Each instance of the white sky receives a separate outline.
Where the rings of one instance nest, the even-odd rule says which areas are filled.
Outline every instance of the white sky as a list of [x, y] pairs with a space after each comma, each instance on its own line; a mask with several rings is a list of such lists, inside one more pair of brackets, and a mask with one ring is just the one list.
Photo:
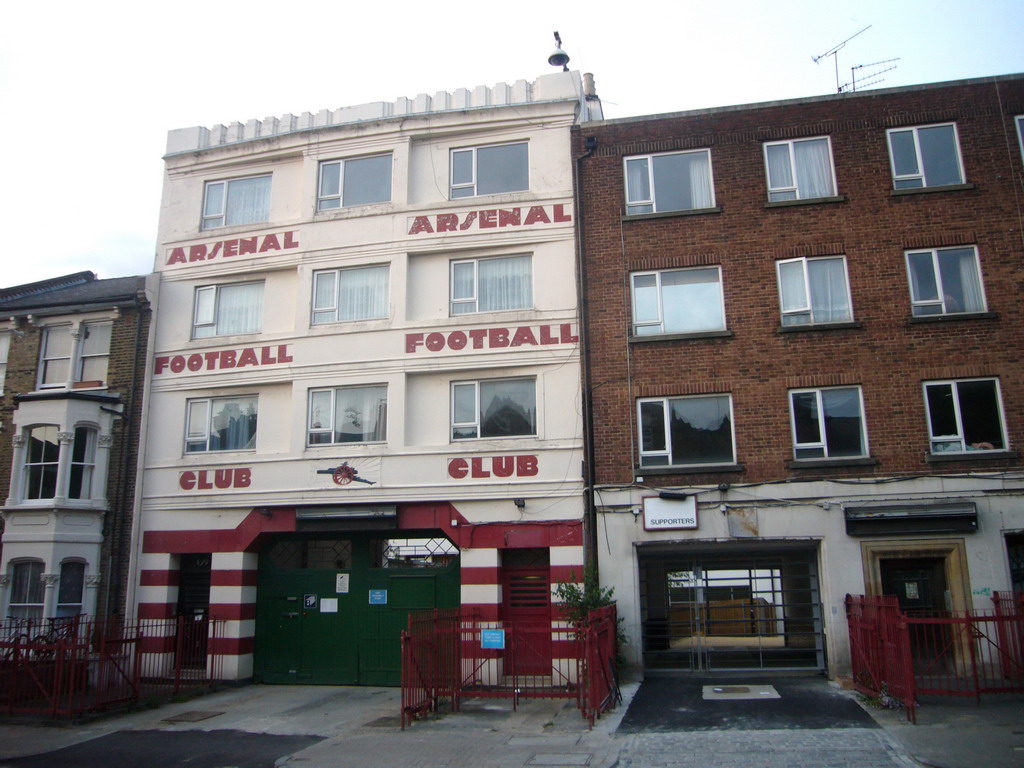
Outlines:
[[146, 273], [152, 270], [166, 133], [169, 129], [302, 112], [535, 77], [555, 70], [545, 62], [554, 45], [552, 30], [560, 31], [572, 68], [593, 73], [608, 118], [835, 93], [834, 59], [815, 64], [812, 59], [871, 24], [839, 53], [840, 79], [850, 81], [850, 66], [900, 58], [880, 88], [1024, 71], [1024, 2], [1020, 0], [716, 0], [650, 0], [640, 3], [465, 2], [364, 4], [316, 0], [226, 2], [187, 0], [168, 2], [52, 0], [44, 3], [15, 2], [6, 6], [0, 26], [0, 213], [6, 254], [0, 285], [10, 286], [90, 268], [103, 278]]

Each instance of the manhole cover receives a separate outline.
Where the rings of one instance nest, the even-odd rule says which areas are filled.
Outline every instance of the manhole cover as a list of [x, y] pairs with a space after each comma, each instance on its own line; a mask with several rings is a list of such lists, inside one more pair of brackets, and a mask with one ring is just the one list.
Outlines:
[[772, 685], [725, 685], [721, 686], [705, 685], [703, 689], [703, 700], [747, 700], [778, 699], [781, 697]]
[[179, 722], [197, 722], [223, 714], [223, 711], [210, 711], [194, 710], [180, 713], [162, 719], [162, 722], [174, 723]]

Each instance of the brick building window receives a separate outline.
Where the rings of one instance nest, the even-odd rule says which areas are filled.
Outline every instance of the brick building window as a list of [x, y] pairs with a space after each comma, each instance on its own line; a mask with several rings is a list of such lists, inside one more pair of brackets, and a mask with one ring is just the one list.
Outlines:
[[57, 425], [39, 425], [29, 428], [25, 433], [27, 441], [24, 469], [25, 474], [24, 499], [53, 499], [57, 493], [60, 446]]
[[269, 219], [271, 184], [271, 175], [249, 177], [207, 182], [204, 189], [204, 196], [201, 229], [206, 230], [219, 227], [264, 222]]
[[958, 138], [955, 123], [896, 129], [891, 129], [887, 132], [894, 186], [896, 190], [963, 184], [964, 175], [958, 145]]
[[389, 267], [385, 265], [372, 266], [314, 272], [312, 319], [313, 324], [386, 318], [389, 311]]
[[783, 326], [809, 324], [845, 322], [853, 320], [845, 257], [836, 256], [819, 258], [799, 258], [776, 262], [781, 306]]
[[631, 277], [633, 321], [633, 334], [640, 335], [707, 332], [725, 330], [725, 322], [721, 270], [718, 266], [710, 267], [633, 273]]
[[532, 285], [532, 258], [529, 254], [505, 257], [451, 261], [451, 296], [450, 312], [452, 316], [461, 314], [533, 308]]
[[10, 346], [11, 334], [7, 333], [0, 333], [0, 394], [2, 394], [4, 386], [6, 375], [9, 352]]
[[867, 447], [861, 390], [857, 387], [839, 387], [835, 388], [794, 390], [790, 392], [791, 417], [794, 445], [794, 459], [843, 458], [863, 457], [867, 455]]
[[774, 202], [832, 197], [836, 195], [836, 183], [829, 137], [819, 137], [799, 140], [765, 143], [764, 149], [769, 201]]
[[709, 149], [694, 151], [630, 157], [625, 158], [625, 180], [628, 215], [711, 208], [715, 205]]
[[532, 378], [490, 380], [451, 383], [452, 439], [497, 438], [536, 435], [536, 380]]
[[1018, 140], [1022, 161], [1024, 161], [1024, 115], [1015, 117], [1015, 123]]
[[452, 199], [529, 190], [528, 146], [526, 142], [455, 149], [451, 149], [450, 166], [450, 195]]
[[323, 162], [320, 165], [318, 200], [318, 210], [326, 210], [391, 201], [392, 177], [392, 154]]
[[25, 560], [9, 564], [10, 584], [10, 596], [8, 608], [8, 617], [22, 619], [39, 619], [43, 618], [44, 598], [44, 588], [42, 577], [44, 565], [41, 560]]
[[193, 322], [193, 338], [206, 338], [216, 336], [255, 333], [261, 331], [264, 282], [254, 282], [205, 286], [197, 288], [195, 292]]
[[309, 398], [308, 445], [382, 442], [386, 440], [387, 404], [387, 387], [382, 385], [310, 390]]
[[925, 399], [927, 411], [931, 453], [936, 453], [1005, 450], [1007, 446], [999, 390], [998, 380], [992, 378], [926, 382], [924, 386]]
[[98, 386], [106, 382], [112, 327], [110, 322], [80, 323], [76, 331], [72, 324], [47, 326], [43, 329], [42, 334], [38, 384], [40, 389], [63, 388], [74, 382], [96, 382]]
[[638, 421], [640, 432], [640, 467], [719, 465], [736, 463], [731, 400], [728, 394], [671, 398], [647, 398], [638, 401]]
[[242, 396], [191, 400], [187, 404], [186, 453], [217, 451], [249, 450], [254, 448], [257, 425], [257, 396]]
[[976, 248], [972, 247], [931, 249], [905, 252], [909, 279], [913, 316], [923, 316], [983, 312], [986, 308]]

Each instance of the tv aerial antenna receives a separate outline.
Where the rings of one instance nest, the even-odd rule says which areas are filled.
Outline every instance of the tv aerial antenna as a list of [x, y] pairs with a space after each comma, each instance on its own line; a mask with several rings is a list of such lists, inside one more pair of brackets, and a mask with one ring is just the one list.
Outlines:
[[[836, 92], [852, 91], [882, 82], [880, 75], [896, 68], [895, 62], [900, 60], [895, 58], [868, 64], [857, 65], [851, 68], [851, 81], [841, 85], [839, 74], [839, 60], [838, 53], [852, 40], [870, 29], [872, 25], [868, 25], [848, 38], [834, 46], [823, 54], [812, 57], [812, 61], [816, 64], [829, 57], [833, 58], [835, 67], [836, 87]], [[858, 74], [859, 70], [878, 67], [885, 67], [881, 69], [874, 69], [861, 75], [861, 79], [858, 83]]]

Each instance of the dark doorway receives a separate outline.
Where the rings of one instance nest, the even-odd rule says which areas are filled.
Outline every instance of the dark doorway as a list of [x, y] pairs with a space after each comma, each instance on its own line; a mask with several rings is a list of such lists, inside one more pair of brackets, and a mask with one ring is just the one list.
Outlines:
[[880, 568], [883, 593], [896, 596], [903, 611], [911, 615], [943, 612], [948, 609], [946, 595], [945, 560], [941, 558], [915, 558], [913, 559], [884, 559], [880, 561]]
[[185, 669], [206, 669], [211, 572], [211, 556], [208, 552], [200, 554], [181, 554], [180, 559], [179, 587], [177, 613], [179, 617], [179, 624], [177, 644], [178, 666]]
[[1010, 569], [1012, 588], [1015, 594], [1024, 594], [1024, 534], [1018, 533], [1006, 536], [1007, 553]]
[[550, 574], [549, 553], [547, 549], [508, 549], [502, 551], [503, 619], [513, 627], [514, 651], [511, 657], [511, 673], [530, 675], [551, 675], [552, 654]]

